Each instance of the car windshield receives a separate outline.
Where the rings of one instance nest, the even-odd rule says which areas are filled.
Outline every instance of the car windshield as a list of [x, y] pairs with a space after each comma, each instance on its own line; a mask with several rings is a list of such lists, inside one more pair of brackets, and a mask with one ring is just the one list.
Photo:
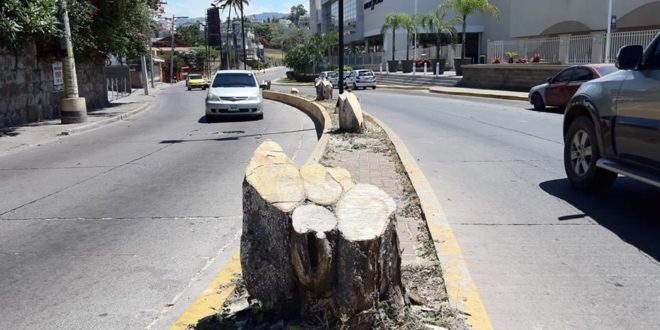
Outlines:
[[360, 71], [359, 74], [359, 76], [373, 76], [373, 73], [369, 71]]
[[246, 73], [222, 73], [215, 76], [212, 87], [256, 87], [256, 82], [252, 74]]
[[202, 79], [202, 76], [199, 74], [191, 74], [190, 76], [189, 74], [189, 79]]
[[605, 76], [615, 72], [619, 69], [614, 66], [604, 66], [602, 67], [597, 67], [596, 70], [603, 76]]

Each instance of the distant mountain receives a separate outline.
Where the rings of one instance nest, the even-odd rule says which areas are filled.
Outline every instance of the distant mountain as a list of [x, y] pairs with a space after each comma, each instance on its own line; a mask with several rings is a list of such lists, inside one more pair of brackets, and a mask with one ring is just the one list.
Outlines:
[[251, 15], [250, 18], [256, 21], [265, 21], [269, 18], [274, 19], [280, 19], [285, 18], [289, 16], [289, 14], [283, 13], [271, 12], [267, 12], [265, 13], [258, 14], [254, 15]]

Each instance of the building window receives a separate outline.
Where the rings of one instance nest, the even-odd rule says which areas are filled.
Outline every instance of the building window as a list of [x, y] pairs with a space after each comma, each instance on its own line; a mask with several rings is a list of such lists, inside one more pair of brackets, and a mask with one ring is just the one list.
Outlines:
[[[345, 33], [349, 33], [352, 34], [357, 32], [357, 0], [345, 0], [344, 3], [344, 27]], [[324, 7], [327, 7], [323, 10], [324, 14], [324, 22], [326, 27], [326, 31], [338, 31], [338, 2], [336, 1]]]

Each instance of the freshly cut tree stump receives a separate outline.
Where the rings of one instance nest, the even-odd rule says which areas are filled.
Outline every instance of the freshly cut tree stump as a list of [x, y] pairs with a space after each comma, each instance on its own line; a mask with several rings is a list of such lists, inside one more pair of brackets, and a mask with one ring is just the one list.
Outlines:
[[353, 184], [350, 173], [342, 168], [327, 168], [318, 164], [309, 164], [298, 170], [279, 145], [267, 140], [256, 150], [248, 167], [243, 185], [243, 231], [241, 239], [241, 263], [247, 291], [251, 297], [260, 301], [267, 316], [276, 318], [314, 320], [324, 319], [330, 322], [338, 322], [352, 329], [371, 329], [375, 324], [383, 304], [388, 305], [388, 311], [402, 311], [407, 303], [400, 276], [400, 255], [395, 216], [396, 205], [393, 199], [380, 189], [371, 185]]
[[406, 304], [404, 292], [400, 277], [400, 259], [398, 239], [395, 228], [396, 222], [395, 215], [396, 205], [393, 199], [380, 189], [371, 185], [358, 184], [349, 190], [336, 205], [339, 235], [336, 248], [336, 270], [337, 278], [334, 295], [338, 316], [358, 316], [349, 323], [355, 327], [366, 327], [374, 321], [369, 314], [358, 315], [362, 312], [377, 309], [379, 301], [389, 301], [393, 307], [400, 308]]
[[304, 186], [298, 170], [279, 145], [271, 141], [266, 141], [256, 150], [248, 167], [243, 185], [243, 230], [241, 240], [241, 264], [246, 287], [251, 296], [260, 300], [264, 309], [276, 315], [292, 313], [297, 313], [298, 293], [290, 262], [289, 239], [291, 224], [291, 215], [294, 209], [305, 200]]
[[307, 164], [301, 168], [300, 173], [303, 179], [304, 186], [307, 197], [309, 200], [319, 205], [327, 206], [335, 204], [341, 196], [344, 190], [341, 184], [333, 177], [325, 166], [318, 164]]

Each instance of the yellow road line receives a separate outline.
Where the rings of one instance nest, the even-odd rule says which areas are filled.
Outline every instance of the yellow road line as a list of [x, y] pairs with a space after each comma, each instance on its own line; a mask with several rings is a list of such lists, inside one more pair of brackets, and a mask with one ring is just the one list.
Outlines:
[[467, 314], [467, 322], [476, 330], [492, 330], [493, 328], [476, 286], [470, 275], [459, 244], [448, 222], [443, 208], [428, 181], [403, 142], [388, 126], [373, 116], [365, 112], [367, 116], [383, 128], [393, 143], [408, 176], [419, 198], [422, 210], [434, 243], [436, 253], [441, 263], [448, 296], [451, 305]]
[[223, 267], [204, 292], [199, 296], [195, 300], [183, 313], [175, 323], [170, 328], [170, 330], [184, 330], [189, 328], [189, 325], [196, 325], [199, 320], [210, 315], [216, 314], [225, 301], [236, 288], [232, 281], [236, 276], [241, 274], [240, 256], [240, 252], [236, 252], [229, 262]]

